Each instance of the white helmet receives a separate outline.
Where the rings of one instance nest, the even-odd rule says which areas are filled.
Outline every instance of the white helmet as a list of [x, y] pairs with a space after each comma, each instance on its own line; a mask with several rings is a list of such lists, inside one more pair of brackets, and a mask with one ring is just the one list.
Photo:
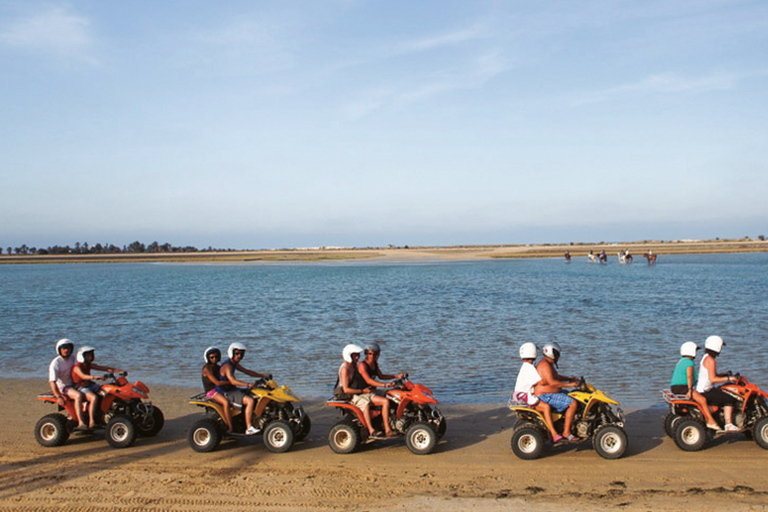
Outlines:
[[77, 352], [76, 358], [77, 362], [82, 363], [86, 362], [85, 361], [84, 355], [88, 352], [94, 352], [95, 348], [88, 346], [82, 346]]
[[209, 354], [215, 352], [219, 353], [219, 356], [221, 356], [221, 352], [218, 348], [213, 346], [210, 346], [204, 350], [204, 360], [207, 364], [209, 362], [208, 360]]
[[719, 354], [722, 349], [722, 347], [726, 345], [722, 338], [716, 335], [708, 337], [705, 342], [705, 348]]
[[527, 359], [534, 359], [538, 356], [538, 352], [537, 348], [535, 344], [531, 342], [527, 342], [520, 346], [519, 350], [520, 358], [524, 360]]
[[363, 349], [357, 345], [353, 344], [349, 344], [344, 347], [342, 354], [344, 361], [348, 363], [352, 363], [352, 354], [359, 353], [363, 351]]
[[227, 356], [228, 354], [229, 359], [232, 359], [234, 355], [234, 351], [236, 350], [240, 351], [246, 351], [246, 347], [242, 344], [238, 342], [236, 342], [229, 345], [227, 352]]
[[59, 340], [56, 345], [56, 354], [60, 356], [60, 350], [63, 346], [68, 345], [70, 346], [70, 349], [74, 350], [74, 343], [70, 340], [65, 338]]
[[554, 360], [556, 365], [560, 357], [561, 349], [560, 345], [556, 342], [549, 342], [545, 344], [542, 350], [543, 355]]
[[681, 356], [688, 357], [695, 357], [697, 353], [698, 347], [695, 343], [691, 341], [686, 341], [688, 342], [683, 343], [680, 348], [680, 352]]

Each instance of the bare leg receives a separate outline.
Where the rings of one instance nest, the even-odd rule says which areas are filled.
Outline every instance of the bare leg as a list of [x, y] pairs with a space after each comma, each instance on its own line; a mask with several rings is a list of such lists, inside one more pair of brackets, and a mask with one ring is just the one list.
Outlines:
[[563, 437], [568, 437], [571, 433], [571, 427], [572, 423], [577, 407], [577, 402], [574, 400], [567, 409], [565, 413], [565, 418], [563, 432]]
[[376, 395], [372, 398], [372, 402], [376, 405], [381, 406], [382, 410], [382, 415], [384, 427], [385, 435], [388, 436], [392, 436], [393, 433], [390, 427], [389, 419], [389, 415], [390, 405], [389, 400], [383, 397]]
[[723, 407], [724, 411], [726, 424], [731, 424], [733, 423], [732, 419], [733, 415], [733, 406], [729, 405]]
[[89, 428], [95, 428], [95, 413], [98, 403], [98, 395], [92, 391], [86, 392], [86, 399], [89, 403], [88, 407], [89, 417]]
[[694, 390], [692, 394], [692, 399], [699, 404], [702, 411], [705, 417], [707, 424], [717, 424], [709, 408], [706, 398], [698, 392]]
[[559, 435], [555, 429], [553, 424], [553, 420], [551, 414], [551, 408], [544, 402], [540, 401], [533, 407], [542, 413], [544, 417], [546, 425], [549, 431], [552, 438], [555, 439]]
[[82, 404], [83, 394], [73, 388], [69, 388], [67, 391], [67, 396], [74, 401], [74, 407], [76, 415], [76, 419], [78, 422], [78, 427], [87, 427], [83, 419], [82, 410]]
[[245, 412], [244, 410], [245, 417], [246, 429], [251, 428], [252, 424], [252, 417], [255, 405], [255, 401], [249, 396], [245, 396], [243, 399], [243, 403], [245, 406]]
[[222, 405], [222, 413], [226, 424], [228, 429], [228, 433], [231, 433], [233, 429], [231, 421], [230, 406], [229, 402], [226, 397], [219, 393], [214, 395], [213, 400]]

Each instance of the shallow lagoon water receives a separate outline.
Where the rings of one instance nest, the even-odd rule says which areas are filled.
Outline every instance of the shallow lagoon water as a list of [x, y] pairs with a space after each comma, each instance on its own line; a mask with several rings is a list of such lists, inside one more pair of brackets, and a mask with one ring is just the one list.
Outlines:
[[720, 334], [728, 343], [718, 361], [719, 369], [739, 371], [762, 386], [768, 386], [768, 337], [763, 326], [768, 315], [768, 254], [758, 254], [661, 256], [653, 268], [644, 263], [596, 265], [579, 258], [567, 265], [560, 259], [411, 263], [347, 262], [337, 263], [226, 265], [163, 264], [71, 264], [0, 266], [0, 339], [7, 355], [0, 362], [4, 377], [44, 377], [57, 339], [64, 337], [97, 347], [97, 360], [129, 369], [132, 377], [148, 381], [198, 386], [203, 349], [212, 344], [224, 349], [235, 340], [248, 346], [244, 366], [268, 372], [306, 398], [330, 396], [344, 344], [380, 340], [383, 350], [381, 365], [386, 372], [409, 371], [413, 379], [430, 386], [442, 402], [506, 402], [519, 367], [518, 346], [529, 340], [540, 346], [553, 339], [562, 345], [561, 373], [583, 376], [631, 409], [659, 402], [659, 390], [667, 384], [681, 343], [690, 339], [702, 345], [708, 334]]

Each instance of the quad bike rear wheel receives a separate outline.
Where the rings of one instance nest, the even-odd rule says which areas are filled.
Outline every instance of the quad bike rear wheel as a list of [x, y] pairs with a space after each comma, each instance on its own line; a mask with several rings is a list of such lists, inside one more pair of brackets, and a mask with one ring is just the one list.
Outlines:
[[676, 426], [674, 438], [675, 442], [679, 448], [685, 451], [698, 451], [703, 447], [707, 437], [706, 427], [700, 421], [692, 419], [682, 419]]
[[119, 414], [112, 417], [107, 424], [106, 429], [106, 437], [109, 444], [115, 448], [123, 448], [130, 447], [135, 441], [137, 434], [133, 420], [128, 416], [123, 414]]
[[533, 460], [539, 458], [543, 450], [545, 441], [545, 436], [541, 429], [534, 427], [532, 424], [519, 426], [514, 430], [511, 440], [511, 446], [514, 453], [518, 458], [525, 460]]
[[760, 447], [764, 449], [768, 449], [768, 416], [761, 418], [756, 422], [752, 432], [755, 441]]
[[202, 453], [210, 452], [216, 449], [222, 438], [221, 429], [217, 421], [211, 418], [203, 418], [193, 424], [189, 432], [187, 440], [191, 448], [197, 452]]
[[405, 436], [406, 445], [413, 454], [420, 455], [424, 455], [432, 452], [437, 442], [437, 434], [431, 425], [425, 422], [416, 422], [407, 429]]
[[282, 453], [287, 451], [292, 447], [294, 440], [294, 433], [292, 428], [287, 422], [280, 420], [276, 420], [269, 423], [264, 430], [263, 437], [263, 441], [268, 450], [274, 453]]
[[151, 414], [145, 417], [143, 416], [136, 417], [136, 427], [138, 435], [145, 437], [152, 437], [158, 434], [164, 425], [164, 416], [161, 410], [158, 407], [152, 406], [152, 410]]
[[69, 431], [67, 427], [67, 419], [64, 415], [57, 413], [53, 413], [43, 416], [37, 423], [35, 427], [35, 437], [37, 441], [41, 446], [48, 447], [60, 446], [64, 444], [69, 437]]
[[627, 436], [622, 428], [614, 425], [608, 425], [599, 428], [593, 438], [593, 446], [596, 452], [602, 457], [606, 459], [612, 460], [620, 458], [626, 451], [628, 444]]
[[335, 453], [342, 454], [348, 454], [354, 452], [358, 447], [361, 441], [360, 429], [345, 420], [336, 424], [330, 431], [328, 437], [328, 441], [331, 448]]
[[665, 434], [670, 438], [674, 438], [675, 433], [675, 429], [679, 420], [683, 418], [679, 415], [672, 412], [669, 412], [665, 417], [663, 422]]

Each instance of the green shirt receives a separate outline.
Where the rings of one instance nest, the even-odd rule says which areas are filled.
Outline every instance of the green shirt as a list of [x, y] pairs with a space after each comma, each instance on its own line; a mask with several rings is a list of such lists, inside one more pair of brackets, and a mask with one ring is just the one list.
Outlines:
[[686, 357], [682, 357], [675, 367], [671, 381], [671, 386], [681, 385], [686, 386], [688, 385], [687, 372], [687, 368], [692, 367], [694, 368], [693, 373], [693, 379], [692, 383], [695, 387], [697, 380], [697, 373], [694, 361]]

